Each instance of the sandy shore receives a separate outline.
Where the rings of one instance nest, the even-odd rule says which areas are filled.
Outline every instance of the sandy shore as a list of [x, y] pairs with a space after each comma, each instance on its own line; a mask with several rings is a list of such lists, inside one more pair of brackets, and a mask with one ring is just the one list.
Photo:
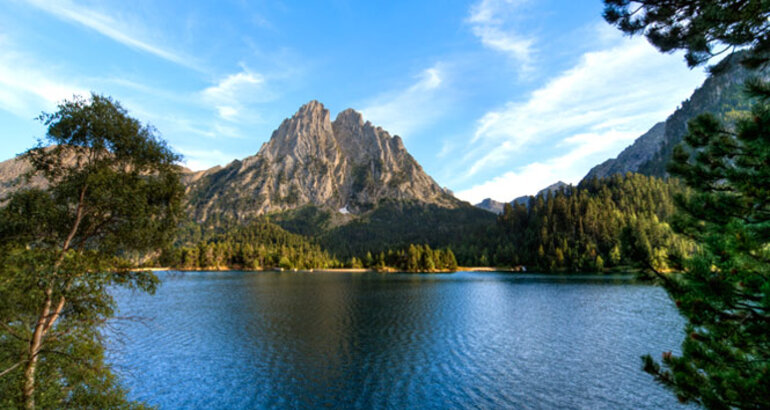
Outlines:
[[522, 272], [521, 269], [513, 268], [489, 267], [458, 267], [456, 271], [473, 272]]

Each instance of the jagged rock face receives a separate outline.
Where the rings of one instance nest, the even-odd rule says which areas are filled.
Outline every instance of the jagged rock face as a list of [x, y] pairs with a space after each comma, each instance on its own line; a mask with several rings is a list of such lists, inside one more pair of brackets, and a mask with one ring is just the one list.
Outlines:
[[548, 193], [554, 194], [556, 192], [569, 187], [569, 184], [562, 181], [559, 181], [546, 187], [542, 189], [532, 196], [525, 195], [516, 198], [509, 203], [512, 205], [523, 204], [528, 206], [531, 197], [536, 197], [541, 196], [547, 197]]
[[638, 172], [641, 166], [652, 158], [657, 151], [660, 150], [665, 134], [666, 127], [665, 122], [659, 122], [647, 132], [640, 137], [630, 146], [626, 148], [614, 159], [610, 159], [592, 168], [584, 178], [586, 180], [590, 180], [593, 178], [605, 178], [617, 174], [624, 174], [627, 172]]
[[[32, 168], [29, 162], [23, 159], [17, 158], [13, 158], [0, 163], [0, 205], [6, 200], [7, 196], [18, 189], [20, 185], [29, 186], [21, 179], [23, 175], [29, 172]], [[37, 177], [32, 186], [42, 187], [45, 181]]]
[[189, 210], [196, 221], [207, 221], [216, 218], [241, 220], [252, 216], [291, 209], [310, 204], [347, 213], [359, 213], [368, 210], [384, 199], [415, 200], [451, 208], [459, 205], [459, 201], [447, 193], [427, 175], [407, 151], [398, 136], [391, 137], [386, 131], [363, 120], [361, 114], [351, 109], [341, 112], [332, 123], [328, 112], [317, 100], [305, 105], [292, 117], [284, 121], [256, 155], [231, 163], [224, 167], [188, 175]]

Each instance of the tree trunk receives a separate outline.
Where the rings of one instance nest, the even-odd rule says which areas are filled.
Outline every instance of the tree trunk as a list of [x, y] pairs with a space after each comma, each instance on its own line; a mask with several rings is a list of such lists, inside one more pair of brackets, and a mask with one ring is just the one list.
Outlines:
[[35, 372], [39, 353], [46, 326], [46, 320], [50, 313], [52, 289], [50, 286], [46, 289], [46, 297], [44, 307], [38, 320], [28, 349], [28, 360], [24, 372], [23, 398], [25, 409], [35, 409], [35, 400], [34, 396], [35, 388]]
[[61, 313], [67, 300], [62, 296], [55, 308], [51, 312], [52, 296], [52, 289], [50, 286], [46, 291], [46, 298], [43, 311], [36, 324], [32, 339], [30, 340], [30, 344], [28, 352], [29, 359], [25, 368], [24, 375], [23, 395], [24, 403], [26, 409], [35, 409], [35, 404], [34, 394], [35, 388], [35, 373], [38, 360], [38, 356], [41, 349], [44, 337], [53, 326]]
[[[52, 313], [51, 309], [53, 296], [53, 282], [48, 284], [45, 293], [45, 300], [42, 312], [36, 323], [34, 332], [29, 346], [28, 353], [29, 358], [24, 373], [24, 382], [22, 390], [24, 404], [25, 408], [30, 410], [35, 408], [35, 400], [34, 396], [35, 388], [35, 373], [38, 360], [38, 355], [41, 349], [44, 337], [55, 323], [62, 311], [66, 300], [63, 294], [59, 302]], [[63, 262], [67, 251], [70, 249], [70, 244], [77, 232], [83, 216], [85, 194], [87, 189], [88, 185], [84, 185], [81, 190], [74, 223], [68, 235], [63, 244], [59, 257], [53, 266], [54, 278], [55, 279], [57, 271]]]

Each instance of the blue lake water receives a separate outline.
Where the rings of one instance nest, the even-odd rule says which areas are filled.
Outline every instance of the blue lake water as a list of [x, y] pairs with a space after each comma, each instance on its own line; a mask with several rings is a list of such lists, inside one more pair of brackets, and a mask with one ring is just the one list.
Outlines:
[[675, 397], [642, 372], [640, 356], [649, 352], [659, 358], [662, 351], [679, 351], [684, 323], [662, 288], [635, 282], [630, 277], [558, 276], [465, 272], [437, 275], [355, 273], [168, 272], [159, 274], [164, 283], [154, 296], [122, 290], [115, 291], [121, 316], [141, 317], [145, 320], [120, 322], [110, 334], [110, 358], [132, 397], [163, 408], [214, 408], [239, 409], [272, 407], [309, 408], [323, 407], [366, 408], [515, 408], [654, 409], [679, 407]]

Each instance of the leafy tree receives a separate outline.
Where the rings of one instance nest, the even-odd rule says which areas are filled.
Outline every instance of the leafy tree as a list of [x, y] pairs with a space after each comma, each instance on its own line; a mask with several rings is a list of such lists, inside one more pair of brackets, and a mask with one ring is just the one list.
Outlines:
[[242, 269], [256, 269], [278, 267], [304, 269], [328, 268], [340, 265], [338, 261], [330, 256], [311, 240], [303, 236], [290, 233], [265, 218], [257, 218], [242, 226], [231, 229], [224, 233], [213, 233], [193, 246], [182, 246], [176, 254], [176, 259], [170, 258], [168, 266], [188, 269], [228, 267]]
[[288, 270], [292, 268], [292, 265], [288, 257], [284, 256], [282, 256], [279, 261], [278, 263], [279, 267], [283, 269]]
[[[683, 343], [681, 357], [664, 352], [661, 366], [649, 356], [644, 357], [645, 370], [676, 393], [681, 400], [700, 403], [709, 408], [770, 408], [770, 103], [770, 86], [759, 80], [751, 80], [746, 83], [749, 95], [759, 100], [748, 116], [726, 125], [713, 115], [705, 114], [690, 121], [685, 145], [676, 148], [669, 172], [684, 179], [694, 192], [691, 196], [678, 198], [680, 211], [673, 223], [675, 229], [698, 243], [698, 250], [684, 261], [685, 273], [674, 276], [655, 272], [687, 321], [687, 335]], [[662, 52], [685, 48], [689, 66], [705, 63], [714, 54], [714, 46], [747, 47], [750, 56], [743, 61], [748, 68], [767, 64], [770, 47], [770, 3], [762, 0], [710, 1], [638, 1], [639, 12], [634, 14], [629, 1], [605, 0], [605, 18], [629, 34], [644, 33]]]
[[137, 404], [128, 402], [103, 358], [104, 354], [99, 328], [113, 313], [115, 305], [107, 290], [111, 286], [123, 286], [153, 293], [159, 282], [151, 272], [133, 270], [131, 257], [162, 248], [171, 241], [181, 207], [182, 190], [176, 164], [178, 157], [156, 135], [153, 129], [130, 117], [118, 103], [109, 98], [94, 94], [90, 99], [77, 98], [60, 104], [56, 113], [41, 115], [40, 119], [49, 129], [39, 145], [21, 156], [31, 162], [33, 173], [47, 180], [46, 189], [28, 188], [12, 194], [0, 214], [0, 367], [0, 407], [130, 407]]

